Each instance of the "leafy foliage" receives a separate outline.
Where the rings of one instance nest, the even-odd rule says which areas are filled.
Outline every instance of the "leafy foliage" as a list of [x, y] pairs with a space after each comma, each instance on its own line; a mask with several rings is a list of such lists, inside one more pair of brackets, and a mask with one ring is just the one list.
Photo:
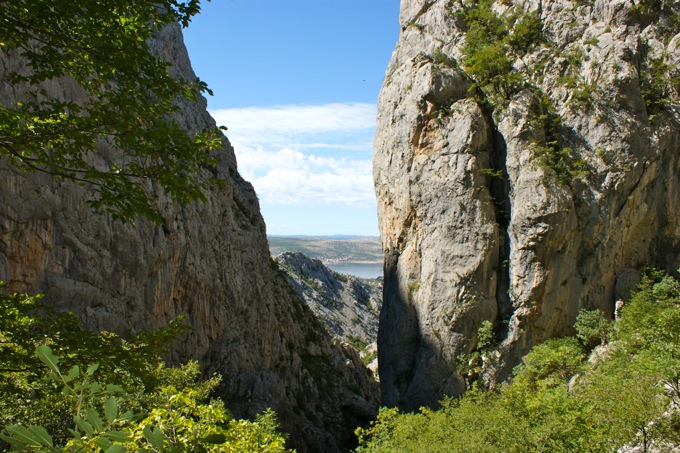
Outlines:
[[48, 371], [35, 352], [39, 345], [49, 345], [54, 354], [59, 356], [62, 369], [70, 370], [79, 365], [98, 364], [98, 373], [107, 376], [107, 382], [131, 391], [138, 389], [152, 389], [157, 385], [158, 377], [155, 369], [162, 364], [160, 356], [170, 342], [186, 331], [180, 319], [171, 323], [169, 327], [156, 332], [142, 334], [125, 341], [113, 333], [103, 332], [99, 334], [81, 329], [78, 321], [73, 314], [56, 312], [44, 306], [39, 297], [20, 294], [0, 294], [0, 408], [0, 427], [20, 422], [45, 426], [59, 441], [69, 437], [68, 426], [62, 420], [69, 419], [75, 398], [73, 394], [59, 394], [54, 392], [54, 382], [45, 378]]
[[589, 351], [599, 344], [604, 345], [607, 341], [610, 332], [610, 325], [604, 316], [603, 312], [599, 310], [582, 310], [577, 317], [575, 325], [576, 337], [586, 351]]
[[[200, 9], [198, 0], [114, 0], [103, 2], [92, 0], [69, 2], [57, 0], [0, 1], [0, 58], [7, 62], [20, 55], [25, 63], [21, 68], [6, 66], [2, 81], [12, 84], [21, 97], [16, 105], [0, 105], [0, 156], [6, 162], [23, 170], [44, 172], [93, 187], [96, 195], [89, 201], [94, 208], [102, 208], [126, 222], [142, 214], [158, 222], [163, 221], [150, 202], [158, 188], [180, 203], [204, 199], [204, 190], [218, 182], [207, 169], [217, 164], [216, 156], [209, 151], [221, 148], [221, 135], [218, 129], [207, 129], [196, 134], [184, 130], [173, 117], [180, 102], [195, 102], [202, 92], [209, 92], [206, 84], [199, 80], [185, 80], [170, 74], [170, 64], [152, 54], [147, 40], [166, 26], [180, 22], [184, 27]], [[75, 82], [72, 99], [48, 91], [49, 83], [67, 80]], [[121, 151], [107, 156], [95, 154], [95, 149], [103, 142]]]
[[477, 332], [477, 340], [478, 338], [477, 348], [482, 351], [490, 348], [495, 345], [495, 336], [494, 327], [490, 320], [484, 320], [481, 325]]
[[178, 322], [163, 330], [140, 335], [127, 341], [109, 333], [97, 334], [80, 329], [72, 314], [57, 314], [41, 306], [39, 298], [20, 294], [3, 295], [0, 299], [0, 421], [5, 430], [1, 437], [15, 451], [105, 451], [109, 452], [142, 451], [206, 451], [233, 452], [250, 451], [285, 452], [285, 437], [279, 433], [276, 415], [268, 409], [253, 421], [233, 419], [220, 400], [209, 397], [221, 378], [216, 376], [204, 381], [199, 380], [201, 373], [197, 363], [192, 362], [180, 367], [165, 367], [159, 353], [187, 329]]
[[496, 345], [496, 332], [494, 324], [488, 320], [484, 320], [481, 324], [477, 331], [477, 341], [473, 350], [469, 353], [459, 355], [456, 360], [456, 371], [463, 377], [467, 389], [471, 389], [479, 377], [481, 371], [485, 360], [487, 356]]
[[673, 0], [640, 0], [635, 4], [633, 5], [632, 10], [639, 14], [658, 14], [663, 11], [667, 11], [671, 10], [674, 4]]
[[[479, 100], [490, 103], [493, 108], [505, 106], [511, 96], [525, 89], [532, 91], [540, 100], [532, 122], [534, 127], [543, 130], [546, 139], [532, 143], [536, 163], [539, 168], [550, 169], [544, 183], [554, 176], [558, 184], [567, 185], [575, 178], [582, 177], [590, 172], [586, 163], [572, 147], [563, 146], [559, 129], [561, 118], [542, 91], [530, 81], [531, 77], [515, 68], [514, 63], [535, 47], [549, 42], [543, 37], [543, 25], [538, 13], [511, 7], [501, 16], [492, 9], [493, 0], [474, 0], [470, 6], [465, 6], [456, 13], [467, 28], [465, 42], [463, 48], [465, 69], [475, 81], [473, 87]], [[571, 100], [587, 106], [590, 96], [596, 87], [582, 83], [572, 76], [573, 90]], [[583, 52], [579, 51], [567, 56], [571, 69], [580, 68]]]
[[640, 72], [640, 87], [650, 121], [663, 110], [671, 104], [671, 83], [679, 84], [677, 73], [674, 81], [670, 74], [675, 68], [671, 65], [665, 62], [663, 58], [646, 60]]
[[532, 49], [535, 45], [544, 41], [543, 34], [543, 25], [541, 20], [536, 13], [531, 13], [527, 14], [520, 14], [518, 18], [514, 16], [515, 21], [512, 32], [508, 37], [508, 43], [515, 52], [520, 55], [527, 52]]
[[359, 337], [352, 335], [347, 335], [346, 338], [347, 342], [356, 350], [360, 352], [366, 348], [368, 344], [369, 343], [365, 340]]
[[[599, 311], [583, 311], [577, 324], [578, 338], [553, 339], [534, 347], [517, 368], [512, 382], [493, 392], [474, 387], [460, 398], [442, 400], [440, 410], [421, 409], [419, 413], [401, 413], [395, 408], [381, 410], [377, 419], [369, 428], [356, 430], [360, 444], [357, 452], [499, 452], [535, 452], [616, 451], [624, 445], [637, 444], [645, 452], [654, 447], [672, 447], [680, 444], [680, 427], [677, 410], [669, 411], [672, 403], [680, 400], [680, 282], [661, 272], [649, 270], [638, 291], [624, 307], [621, 320], [610, 326]], [[596, 340], [609, 342], [596, 351], [589, 361], [585, 360], [588, 349]]]
[[590, 172], [586, 161], [582, 159], [574, 149], [560, 146], [560, 129], [562, 118], [555, 111], [549, 100], [546, 96], [542, 96], [535, 106], [531, 122], [532, 126], [539, 130], [542, 130], [545, 136], [544, 140], [536, 140], [532, 144], [535, 162], [538, 167], [550, 170], [543, 181], [546, 185], [552, 178], [560, 184], [570, 186], [573, 179], [585, 176]]
[[482, 89], [493, 104], [503, 103], [511, 95], [519, 91], [524, 85], [521, 74], [514, 70], [513, 63], [515, 58], [520, 57], [535, 45], [542, 42], [542, 23], [537, 14], [523, 11], [511, 15], [499, 16], [491, 8], [493, 2], [489, 0], [475, 0], [471, 6], [463, 8], [458, 14], [468, 28], [463, 49], [464, 56], [463, 63], [476, 82], [476, 86]]
[[439, 48], [434, 51], [432, 55], [433, 61], [436, 64], [442, 65], [454, 68], [457, 66], [456, 60], [447, 55]]
[[543, 182], [546, 183], [554, 176], [555, 180], [561, 184], [569, 186], [573, 179], [589, 174], [587, 162], [577, 156], [575, 151], [569, 147], [560, 147], [558, 141], [548, 141], [543, 144], [534, 141], [533, 145], [534, 157], [539, 168], [550, 169], [554, 172], [547, 175]]
[[517, 384], [530, 388], [547, 387], [551, 388], [559, 385], [577, 373], [584, 359], [584, 355], [578, 342], [573, 337], [548, 340], [549, 341], [535, 346], [530, 354], [525, 357], [522, 364], [515, 369], [515, 379]]

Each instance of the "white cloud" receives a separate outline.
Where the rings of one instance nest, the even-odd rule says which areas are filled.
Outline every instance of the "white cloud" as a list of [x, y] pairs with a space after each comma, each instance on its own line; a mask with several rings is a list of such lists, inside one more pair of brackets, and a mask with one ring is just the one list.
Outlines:
[[365, 142], [359, 141], [348, 144], [342, 144], [338, 143], [334, 144], [324, 143], [294, 143], [291, 147], [295, 149], [329, 149], [349, 151], [365, 151], [372, 152], [372, 147], [373, 145], [371, 140], [363, 141]]
[[235, 149], [240, 173], [253, 184], [262, 202], [289, 205], [293, 204], [363, 206], [374, 206], [375, 200], [371, 170], [372, 138], [374, 133], [376, 108], [374, 104], [356, 103], [335, 103], [322, 105], [297, 105], [214, 110], [210, 112], [219, 124], [228, 127], [227, 136]]
[[240, 173], [253, 184], [260, 198], [264, 203], [281, 204], [299, 204], [322, 205], [337, 204], [357, 206], [372, 206], [375, 202], [370, 160], [351, 160], [309, 155], [287, 148], [273, 152], [260, 148], [254, 149], [242, 148], [237, 157]]

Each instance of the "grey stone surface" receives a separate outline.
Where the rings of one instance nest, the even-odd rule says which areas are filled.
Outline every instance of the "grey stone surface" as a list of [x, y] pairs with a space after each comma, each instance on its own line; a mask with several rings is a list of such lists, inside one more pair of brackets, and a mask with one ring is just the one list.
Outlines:
[[[456, 370], [456, 360], [476, 349], [476, 332], [486, 319], [496, 326], [499, 345], [485, 360], [481, 377], [489, 386], [505, 379], [531, 346], [552, 337], [570, 334], [578, 310], [599, 308], [613, 318], [618, 275], [647, 264], [675, 271], [680, 249], [680, 108], [677, 81], [670, 90], [667, 109], [651, 118], [641, 93], [641, 78], [654, 57], [672, 66], [668, 75], [677, 77], [680, 58], [678, 30], [661, 30], [657, 15], [636, 13], [633, 0], [559, 1], [496, 1], [493, 8], [500, 13], [509, 8], [537, 11], [544, 24], [544, 35], [556, 44], [551, 50], [542, 45], [516, 59], [513, 66], [536, 90], [523, 90], [495, 109], [478, 104], [469, 91], [472, 80], [461, 63], [465, 34], [464, 23], [454, 15], [466, 2], [439, 0], [401, 0], [401, 34], [387, 71], [379, 100], [374, 166], [380, 232], [385, 254], [385, 287], [378, 342], [382, 403], [412, 410], [422, 405], [435, 405], [446, 394], [458, 394], [465, 389], [465, 380]], [[538, 165], [534, 142], [545, 140], [547, 132], [533, 120], [541, 91], [563, 120], [559, 128], [560, 146], [573, 148], [587, 164], [587, 175], [560, 184], [552, 168]], [[575, 90], [564, 83], [567, 54], [582, 50], [584, 58], [574, 76], [582, 86], [595, 87], [586, 104], [577, 102]], [[502, 172], [502, 178], [491, 177], [489, 169]], [[532, 71], [542, 59], [545, 66], [539, 71]], [[448, 63], [435, 56], [448, 55]]]
[[340, 274], [328, 268], [319, 260], [310, 258], [300, 252], [284, 252], [275, 258], [288, 277], [295, 290], [303, 297], [307, 304], [335, 337], [345, 341], [351, 337], [359, 339], [366, 343], [374, 343], [377, 338], [379, 313], [382, 302], [382, 282], [362, 280], [354, 276]]
[[[160, 194], [157, 205], [166, 223], [162, 228], [143, 220], [124, 225], [92, 210], [86, 204], [88, 189], [38, 173], [23, 173], [0, 162], [0, 279], [8, 283], [10, 290], [47, 294], [46, 300], [62, 309], [76, 312], [88, 329], [111, 331], [126, 335], [163, 326], [170, 320], [184, 313], [193, 330], [172, 352], [173, 360], [199, 359], [206, 373], [218, 372], [224, 377], [218, 393], [236, 417], [250, 417], [270, 406], [278, 412], [285, 431], [291, 434], [291, 444], [300, 451], [341, 451], [353, 442], [353, 427], [373, 416], [377, 403], [377, 386], [355, 352], [331, 338], [270, 259], [259, 203], [251, 185], [239, 176], [233, 150], [225, 138], [217, 172], [226, 181], [224, 189], [209, 191], [206, 203], [179, 207]], [[179, 26], [167, 28], [150, 43], [153, 50], [174, 65], [172, 70], [190, 80], [194, 77]], [[194, 132], [216, 124], [206, 110], [206, 100], [182, 104], [177, 120]], [[46, 89], [53, 95], [78, 100], [83, 94], [71, 80], [57, 80], [46, 84]], [[8, 106], [22, 96], [22, 88], [9, 85], [5, 77], [0, 78], [0, 102]], [[4, 53], [0, 57], [0, 75], [6, 67], [21, 66], [22, 60]], [[115, 151], [102, 144], [92, 158], [101, 160]]]

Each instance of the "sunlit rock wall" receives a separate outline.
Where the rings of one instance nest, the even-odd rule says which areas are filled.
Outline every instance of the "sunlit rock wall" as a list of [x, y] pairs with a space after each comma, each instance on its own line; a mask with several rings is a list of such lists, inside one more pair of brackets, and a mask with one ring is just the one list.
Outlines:
[[[631, 0], [568, 1], [495, 1], [492, 8], [500, 15], [524, 11], [535, 12], [543, 23], [543, 37], [555, 45], [538, 45], [511, 62], [530, 88], [517, 90], [504, 103], [484, 104], [471, 88], [473, 81], [462, 62], [467, 29], [458, 12], [474, 1], [402, 0], [400, 18], [402, 31], [387, 71], [379, 101], [374, 170], [381, 236], [385, 254], [385, 287], [379, 334], [379, 366], [383, 403], [410, 409], [436, 404], [445, 394], [460, 394], [472, 380], [481, 378], [488, 386], [505, 379], [531, 346], [552, 337], [570, 334], [578, 310], [599, 308], [612, 318], [618, 288], [629, 288], [636, 269], [645, 264], [675, 270], [680, 256], [680, 126], [679, 81], [680, 41], [676, 5], [663, 1], [664, 12], [642, 9]], [[542, 165], [535, 145], [549, 142], [548, 131], [536, 120], [542, 96], [562, 119], [557, 129], [559, 149], [570, 147], [583, 162], [583, 176], [559, 175], [559, 168]], [[667, 65], [663, 75], [666, 106], [652, 116], [645, 103], [643, 79], [651, 77], [654, 64]], [[477, 332], [485, 320], [493, 324], [498, 344], [475, 361], [470, 361], [477, 347]]]

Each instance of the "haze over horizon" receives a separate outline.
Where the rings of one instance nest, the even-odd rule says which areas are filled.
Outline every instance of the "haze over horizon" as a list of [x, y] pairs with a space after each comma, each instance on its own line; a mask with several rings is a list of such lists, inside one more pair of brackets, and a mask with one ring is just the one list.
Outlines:
[[387, 65], [398, 36], [399, 0], [230, 0], [202, 4], [202, 12], [183, 33], [195, 73], [210, 86], [215, 95], [208, 99], [210, 112], [219, 124], [228, 127], [227, 136], [234, 147], [241, 175], [253, 184], [258, 195], [269, 235], [331, 236], [336, 235], [379, 236], [371, 164], [377, 99]]

